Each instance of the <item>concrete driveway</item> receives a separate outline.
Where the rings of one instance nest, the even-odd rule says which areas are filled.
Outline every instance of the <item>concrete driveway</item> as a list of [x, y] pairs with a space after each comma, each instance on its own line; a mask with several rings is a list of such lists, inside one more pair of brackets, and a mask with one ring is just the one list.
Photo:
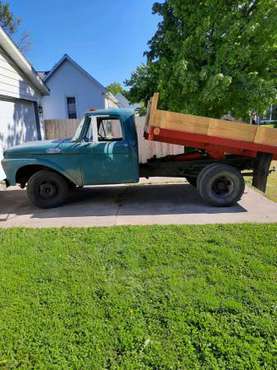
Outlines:
[[70, 226], [76, 227], [153, 224], [200, 224], [253, 222], [266, 223], [272, 223], [277, 222], [277, 203], [272, 202], [259, 193], [250, 188], [246, 188], [246, 192], [238, 205], [230, 208], [216, 208], [205, 205], [193, 187], [183, 181], [177, 180], [172, 183], [172, 179], [152, 179], [137, 185], [122, 186], [92, 187], [76, 191], [71, 196], [67, 204], [59, 208], [47, 210], [38, 209], [30, 205], [25, 192], [17, 188], [0, 192], [0, 227], [63, 227]]

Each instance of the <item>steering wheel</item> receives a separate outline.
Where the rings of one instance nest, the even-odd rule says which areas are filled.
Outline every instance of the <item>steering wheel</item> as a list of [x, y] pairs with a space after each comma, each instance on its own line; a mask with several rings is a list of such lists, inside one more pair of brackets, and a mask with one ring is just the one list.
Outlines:
[[[103, 124], [103, 122], [101, 122], [98, 128], [98, 139], [102, 140], [106, 140], [106, 133], [105, 128]], [[103, 136], [100, 132], [101, 127], [105, 136]]]

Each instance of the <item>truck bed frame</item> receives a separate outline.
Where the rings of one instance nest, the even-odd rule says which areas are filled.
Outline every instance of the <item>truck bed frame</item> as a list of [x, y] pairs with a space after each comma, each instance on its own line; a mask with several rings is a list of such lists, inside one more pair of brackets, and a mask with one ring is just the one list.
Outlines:
[[240, 122], [228, 121], [177, 113], [164, 111], [158, 109], [159, 94], [155, 93], [149, 104], [145, 130], [145, 138], [149, 140], [175, 144], [194, 148], [194, 152], [176, 156], [171, 156], [164, 158], [151, 160], [145, 165], [141, 165], [141, 175], [152, 176], [196, 177], [204, 167], [215, 162], [230, 165], [241, 171], [251, 170], [245, 174], [253, 176], [253, 185], [262, 191], [265, 191], [270, 165], [272, 159], [277, 159], [277, 130], [275, 129], [251, 125]]

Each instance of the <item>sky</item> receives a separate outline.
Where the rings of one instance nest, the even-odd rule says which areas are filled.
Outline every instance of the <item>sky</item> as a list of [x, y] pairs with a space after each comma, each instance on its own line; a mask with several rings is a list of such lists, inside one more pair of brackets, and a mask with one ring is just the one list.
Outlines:
[[32, 64], [36, 70], [50, 70], [57, 61], [65, 54], [69, 55], [95, 78], [105, 86], [114, 81], [122, 82], [131, 75], [138, 65], [145, 61], [143, 54], [147, 47], [147, 43], [155, 32], [160, 18], [152, 13], [152, 6], [155, 0], [40, 0], [9, 0], [12, 12], [21, 19], [20, 32], [29, 32], [31, 39], [31, 48], [26, 54], [27, 58]]

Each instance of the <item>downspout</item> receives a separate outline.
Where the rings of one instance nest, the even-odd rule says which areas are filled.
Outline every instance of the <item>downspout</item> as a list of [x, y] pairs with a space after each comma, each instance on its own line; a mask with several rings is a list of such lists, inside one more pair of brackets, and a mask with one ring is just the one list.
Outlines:
[[37, 136], [38, 140], [42, 140], [41, 130], [39, 114], [38, 109], [38, 104], [35, 100], [35, 102], [33, 102], [34, 107], [35, 119], [37, 132]]

